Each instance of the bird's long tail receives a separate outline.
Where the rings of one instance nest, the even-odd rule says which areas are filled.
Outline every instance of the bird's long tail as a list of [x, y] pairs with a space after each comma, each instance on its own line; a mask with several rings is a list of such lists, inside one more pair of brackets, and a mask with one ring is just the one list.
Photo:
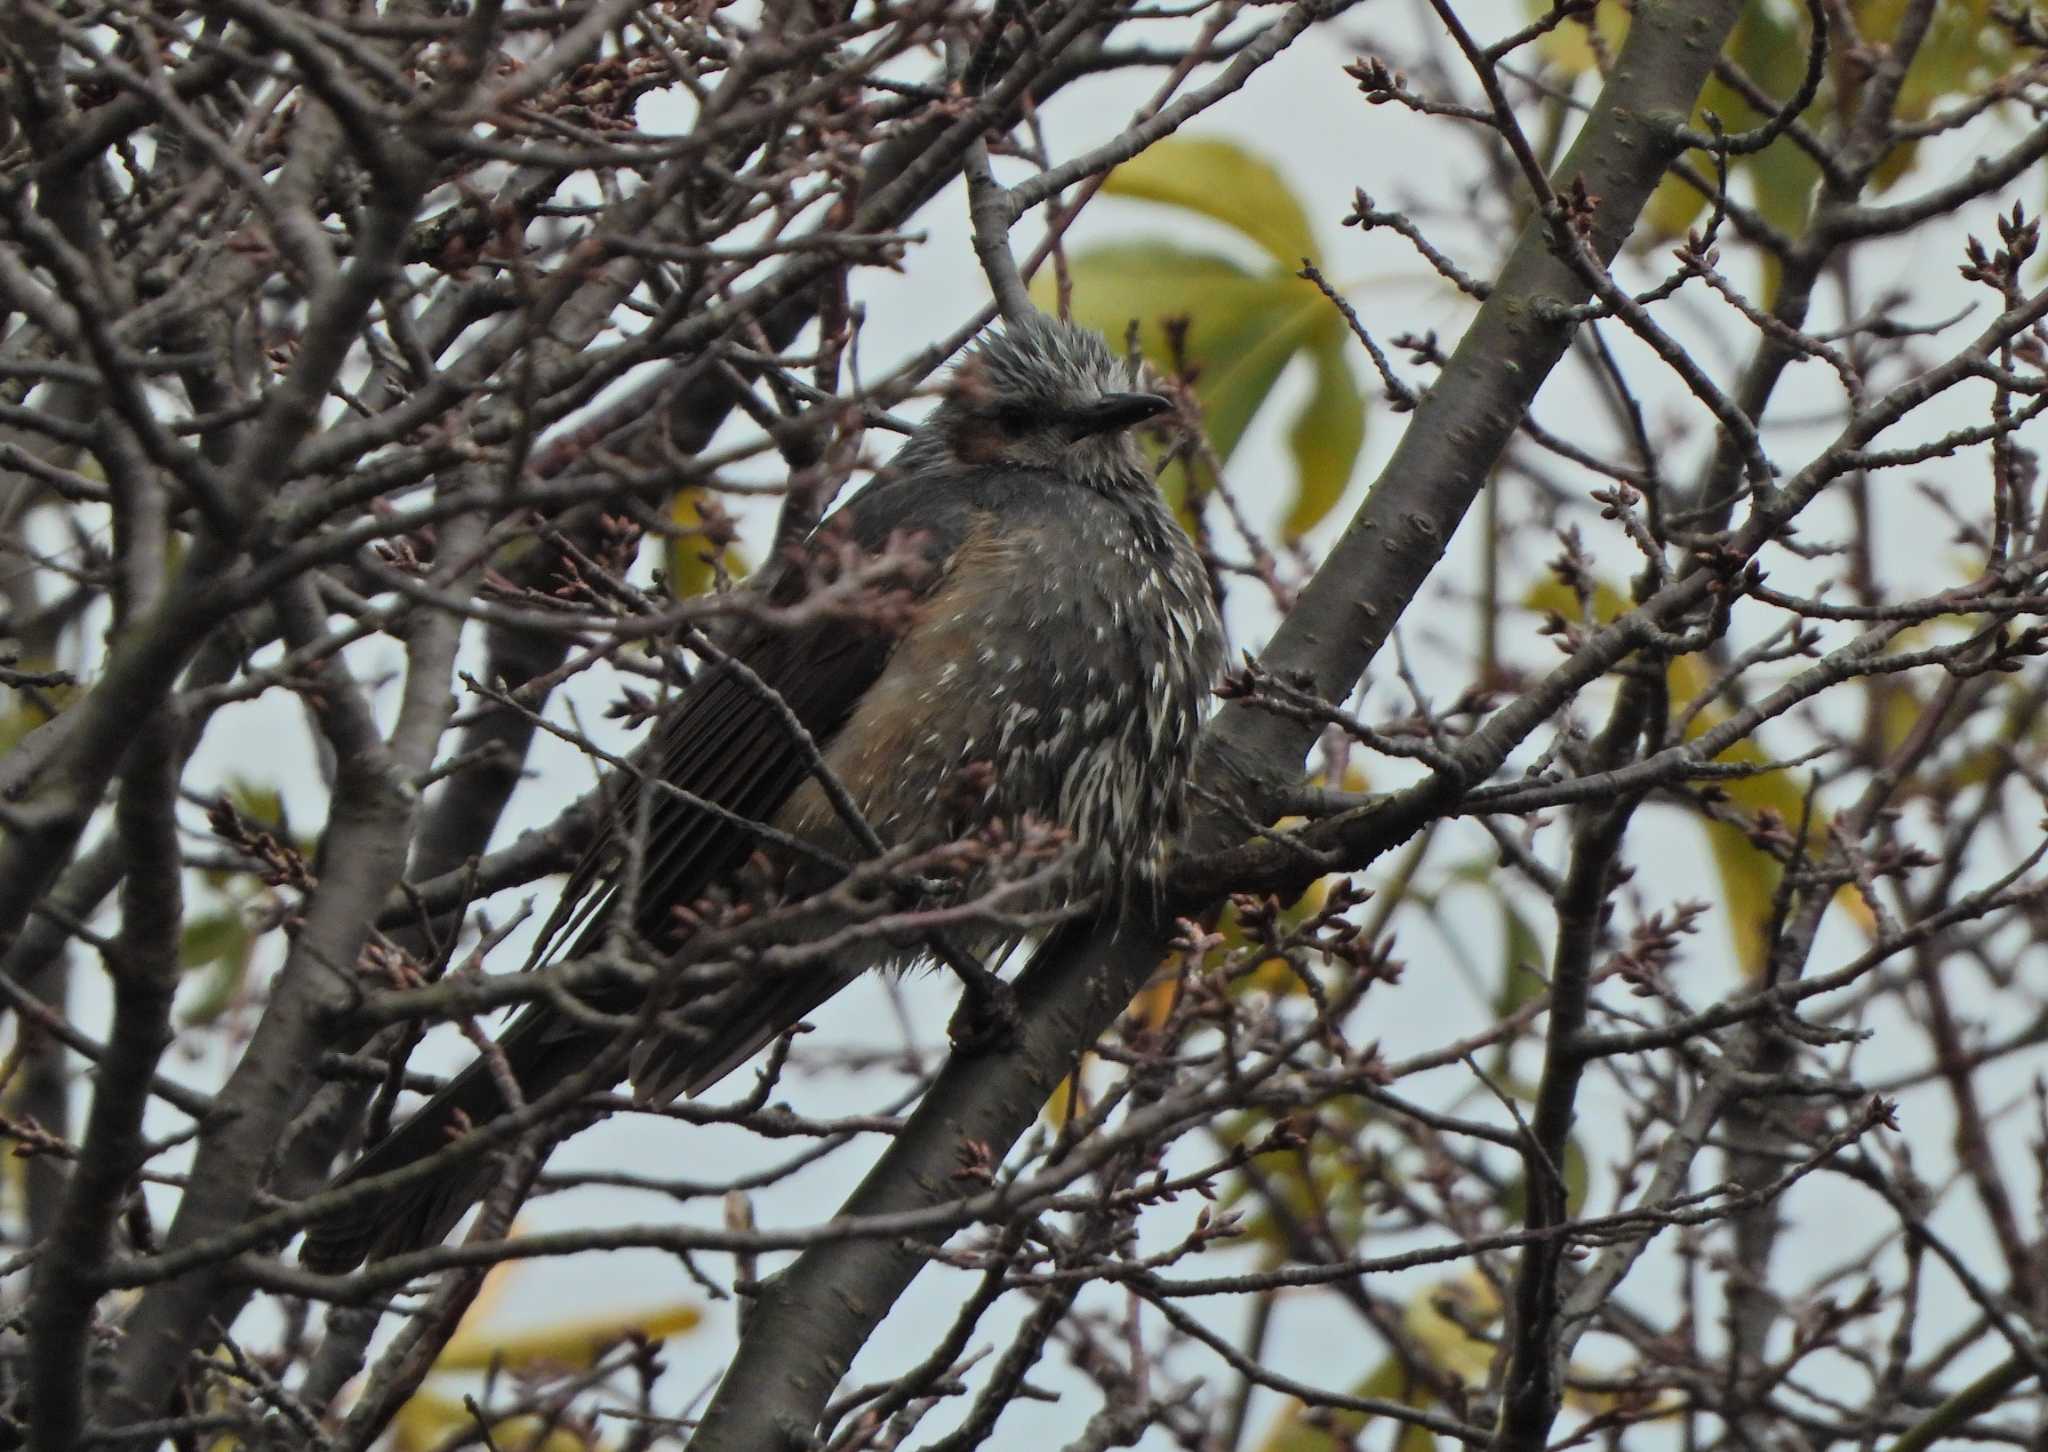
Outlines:
[[[793, 1027], [852, 980], [852, 971], [824, 967], [741, 984], [701, 1004], [702, 1016], [689, 1034], [655, 1034], [639, 1045], [617, 1077], [630, 1073], [640, 1100], [663, 1104], [680, 1095], [696, 1094], [716, 1083], [782, 1032]], [[367, 1258], [384, 1258], [438, 1243], [491, 1187], [499, 1170], [499, 1157], [484, 1152], [386, 1194], [374, 1203], [330, 1215], [310, 1226], [299, 1260], [313, 1271], [345, 1273]], [[444, 1149], [465, 1130], [494, 1119], [508, 1107], [489, 1062], [479, 1058], [326, 1187], [337, 1190], [409, 1165]], [[610, 1031], [576, 1022], [543, 1003], [529, 1004], [496, 1043], [528, 1104], [590, 1066], [611, 1039]]]
[[[372, 1204], [337, 1213], [310, 1226], [299, 1258], [310, 1270], [340, 1274], [370, 1257], [380, 1258], [438, 1243], [471, 1206], [488, 1192], [501, 1165], [498, 1156], [484, 1152], [391, 1192]], [[328, 1189], [339, 1189], [412, 1164], [445, 1149], [466, 1128], [487, 1123], [508, 1107], [489, 1061], [480, 1058], [461, 1071], [428, 1101], [332, 1182]], [[496, 1042], [526, 1102], [550, 1091], [591, 1064], [607, 1041], [604, 1032], [567, 1026], [560, 1015], [541, 1005], [529, 1005]]]

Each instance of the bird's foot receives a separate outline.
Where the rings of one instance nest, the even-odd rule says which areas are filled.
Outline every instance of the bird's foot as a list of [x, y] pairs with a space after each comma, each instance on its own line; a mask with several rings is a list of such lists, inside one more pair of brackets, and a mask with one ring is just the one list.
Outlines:
[[949, 1038], [956, 1051], [971, 1054], [989, 1053], [1004, 1048], [1015, 1040], [1020, 1020], [1014, 989], [974, 956], [937, 937], [930, 944], [935, 956], [960, 978], [966, 992], [949, 1028]]
[[980, 976], [966, 979], [966, 990], [948, 1029], [949, 1039], [955, 1052], [971, 1055], [990, 1053], [1006, 1048], [1015, 1041], [1021, 1020], [1014, 990], [1011, 984], [982, 968]]

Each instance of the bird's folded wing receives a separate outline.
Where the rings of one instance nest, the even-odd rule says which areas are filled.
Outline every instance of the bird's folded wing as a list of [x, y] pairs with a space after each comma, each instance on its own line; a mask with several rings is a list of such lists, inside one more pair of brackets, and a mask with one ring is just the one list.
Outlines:
[[[748, 824], [768, 821], [813, 768], [811, 756], [788, 726], [792, 716], [817, 743], [827, 742], [885, 667], [898, 636], [856, 601], [844, 612], [821, 611], [791, 625], [773, 619], [748, 624], [732, 641], [728, 653], [747, 668], [708, 663], [665, 717], [639, 771], [676, 789], [649, 788], [634, 774], [621, 779], [607, 831], [573, 873], [547, 935], [585, 953], [601, 943], [615, 905], [631, 833], [643, 832], [632, 927], [642, 942], [657, 950], [671, 935], [677, 906], [689, 906], [744, 861], [760, 841]], [[441, 1238], [490, 1183], [491, 1161], [483, 1158], [394, 1192], [370, 1216], [354, 1211], [312, 1225], [300, 1259], [317, 1270], [340, 1271], [364, 1259], [428, 1245]], [[713, 1008], [707, 1034], [645, 1051], [649, 1074], [668, 1094], [705, 1087], [843, 986], [845, 976], [825, 967]], [[901, 481], [873, 486], [845, 509], [844, 539], [873, 554], [915, 525], [914, 547], [925, 568], [907, 568], [900, 587], [919, 598], [942, 580], [951, 555], [976, 521], [965, 500], [932, 502], [929, 494]], [[507, 1107], [494, 1073], [481, 1059], [469, 1066], [334, 1182], [342, 1186], [408, 1165], [447, 1146], [468, 1125], [483, 1124]], [[528, 1102], [587, 1066], [610, 1036], [536, 1001], [499, 1038], [500, 1054]], [[592, 994], [592, 1008], [628, 1014], [638, 1005], [620, 990]], [[794, 572], [769, 605], [793, 605], [803, 594], [804, 573]]]

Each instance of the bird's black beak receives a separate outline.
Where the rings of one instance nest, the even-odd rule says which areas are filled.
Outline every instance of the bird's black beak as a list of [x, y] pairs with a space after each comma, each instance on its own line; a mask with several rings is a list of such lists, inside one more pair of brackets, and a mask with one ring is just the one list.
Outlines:
[[1131, 392], [1105, 395], [1093, 403], [1068, 412], [1062, 422], [1069, 438], [1076, 440], [1132, 426], [1170, 410], [1173, 406], [1168, 398], [1148, 393]]

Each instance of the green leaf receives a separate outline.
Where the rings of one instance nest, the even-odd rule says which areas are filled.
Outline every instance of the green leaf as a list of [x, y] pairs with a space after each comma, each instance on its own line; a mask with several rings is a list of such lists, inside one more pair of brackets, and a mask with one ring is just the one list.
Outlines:
[[274, 831], [286, 825], [282, 793], [277, 787], [245, 777], [234, 776], [226, 784], [223, 794], [241, 817]]
[[1113, 169], [1103, 185], [1106, 193], [1165, 203], [1208, 216], [1253, 240], [1290, 274], [1318, 253], [1306, 212], [1283, 176], [1269, 163], [1232, 142], [1220, 139], [1172, 136], [1155, 143], [1139, 155]]
[[1285, 525], [1288, 534], [1301, 535], [1319, 523], [1342, 498], [1363, 444], [1365, 402], [1344, 356], [1344, 335], [1326, 334], [1315, 342], [1315, 390], [1295, 420], [1289, 439], [1297, 467], [1296, 496]]
[[246, 929], [239, 912], [230, 909], [189, 918], [184, 925], [180, 947], [180, 965], [187, 971], [207, 965], [226, 955], [240, 951], [246, 942]]
[[[1809, 36], [1805, 16], [1795, 17], [1759, 0], [1751, 0], [1729, 41], [1727, 52], [1737, 65], [1772, 96], [1791, 98], [1803, 83], [1809, 52]], [[1820, 181], [1820, 170], [1809, 154], [1787, 138], [1781, 137], [1743, 162], [1759, 211], [1777, 228], [1797, 237], [1805, 231]], [[1764, 124], [1769, 119], [1716, 80], [1710, 81], [1702, 96], [1701, 108], [1713, 108], [1730, 129], [1745, 129]], [[1819, 99], [1802, 114], [1810, 121], [1818, 119], [1823, 104]]]
[[[1072, 259], [1073, 316], [1117, 344], [1136, 321], [1142, 352], [1165, 372], [1177, 362], [1164, 325], [1170, 319], [1186, 318], [1185, 361], [1194, 369], [1194, 391], [1203, 409], [1207, 434], [1219, 457], [1227, 460], [1291, 360], [1306, 353], [1318, 371], [1310, 401], [1292, 431], [1298, 473], [1288, 527], [1302, 529], [1321, 518], [1343, 493], [1363, 441], [1363, 402], [1345, 359], [1343, 322], [1316, 288], [1288, 272], [1253, 273], [1228, 257], [1161, 243], [1125, 243], [1085, 251]], [[1186, 484], [1177, 465], [1161, 483], [1176, 508], [1185, 496]], [[1041, 304], [1050, 306], [1052, 285], [1048, 276], [1038, 286]]]
[[[1367, 1144], [1368, 1130], [1379, 1122], [1383, 1113], [1364, 1099], [1345, 1097], [1326, 1102], [1307, 1144], [1254, 1155], [1257, 1191], [1250, 1177], [1231, 1176], [1218, 1199], [1223, 1208], [1246, 1207], [1242, 1231], [1247, 1239], [1285, 1253], [1291, 1243], [1285, 1225], [1273, 1214], [1265, 1195], [1280, 1203], [1293, 1222], [1319, 1224], [1340, 1244], [1354, 1244], [1367, 1233], [1375, 1211], [1374, 1189], [1367, 1181], [1401, 1178], [1397, 1170], [1383, 1164], [1362, 1178], [1362, 1157], [1376, 1154]], [[1263, 1143], [1276, 1124], [1275, 1117], [1262, 1110], [1218, 1119], [1213, 1130], [1222, 1142], [1231, 1146]]]
[[0, 714], [0, 754], [11, 750], [48, 719], [47, 714], [27, 704]]
[[[1991, 20], [1988, 0], [1945, 0], [1936, 9], [1933, 21], [1916, 52], [1895, 104], [1895, 116], [1904, 121], [1923, 121], [1945, 101], [1970, 101], [2032, 57], [2014, 45], [2008, 28]], [[1872, 177], [1872, 191], [1880, 193], [1913, 168], [1919, 158], [1919, 142], [1909, 140], [1892, 149]]]
[[670, 593], [679, 600], [709, 593], [716, 585], [720, 566], [729, 578], [738, 579], [747, 573], [747, 564], [740, 552], [729, 546], [716, 556], [705, 535], [705, 491], [696, 485], [680, 488], [668, 503], [669, 520], [680, 532], [666, 538], [666, 563]]
[[[1589, 1164], [1577, 1136], [1573, 1134], [1566, 1137], [1562, 1177], [1566, 1198], [1567, 1216], [1578, 1215], [1584, 1206], [1590, 1182]], [[1500, 1204], [1502, 1213], [1512, 1224], [1523, 1224], [1528, 1212], [1527, 1184], [1525, 1177], [1518, 1175], [1502, 1192]], [[1536, 1098], [1534, 1086], [1517, 1083], [1505, 1085], [1516, 1099], [1532, 1104]]]
[[[1791, 98], [1803, 82], [1809, 52], [1805, 20], [1781, 12], [1766, 0], [1750, 0], [1729, 40], [1724, 53], [1752, 80], [1772, 96]], [[1793, 142], [1781, 136], [1763, 151], [1736, 160], [1735, 166], [1747, 176], [1757, 210], [1771, 223], [1794, 237], [1804, 232], [1819, 179], [1818, 166]], [[1642, 216], [1652, 238], [1676, 238], [1696, 223], [1705, 208], [1706, 197], [1676, 176], [1667, 176], [1658, 187]], [[1768, 116], [1754, 109], [1741, 94], [1717, 78], [1709, 78], [1692, 111], [1690, 125], [1703, 130], [1710, 111], [1730, 133], [1763, 125]], [[1716, 167], [1707, 152], [1687, 152], [1687, 162], [1701, 177], [1713, 179]], [[1802, 115], [1811, 122], [1825, 110], [1824, 98], [1818, 98]]]
[[[1307, 210], [1275, 166], [1231, 141], [1213, 138], [1169, 137], [1114, 170], [1104, 184], [1109, 193], [1192, 212], [1228, 227], [1252, 241], [1279, 265], [1258, 272], [1224, 256], [1160, 241], [1103, 247], [1078, 254], [1071, 265], [1075, 317], [1119, 344], [1133, 320], [1139, 324], [1141, 349], [1154, 365], [1170, 373], [1178, 360], [1167, 344], [1166, 319], [1187, 319], [1185, 350], [1210, 443], [1226, 461], [1296, 355], [1308, 355], [1316, 372], [1310, 399], [1289, 430], [1297, 477], [1285, 524], [1290, 533], [1301, 533], [1322, 519], [1341, 498], [1362, 447], [1364, 401], [1344, 355], [1350, 338], [1336, 310], [1296, 270], [1319, 251]], [[1177, 509], [1188, 495], [1184, 468], [1177, 464], [1160, 482]], [[1054, 279], [1044, 274], [1034, 290], [1042, 307], [1051, 305]]]
[[[1119, 348], [1131, 322], [1139, 324], [1139, 342], [1144, 355], [1163, 370], [1174, 366], [1165, 326], [1168, 319], [1187, 318], [1186, 356], [1195, 369], [1195, 390], [1206, 412], [1210, 441], [1226, 459], [1313, 321], [1304, 284], [1284, 273], [1255, 274], [1221, 255], [1184, 249], [1166, 243], [1125, 243], [1089, 250], [1072, 259], [1073, 309], [1076, 320], [1100, 332]], [[1041, 289], [1050, 302], [1051, 280], [1046, 278]]]
[[[1533, 927], [1503, 894], [1500, 899], [1503, 922], [1503, 962], [1501, 983], [1493, 1005], [1495, 1022], [1501, 1022], [1547, 991], [1548, 985], [1540, 969], [1548, 956]], [[1500, 1076], [1508, 1070], [1514, 1047], [1513, 1040], [1502, 1040], [1493, 1054], [1490, 1072]]]
[[477, 1372], [496, 1366], [512, 1369], [540, 1368], [577, 1369], [593, 1366], [612, 1348], [633, 1335], [657, 1342], [690, 1333], [702, 1322], [702, 1311], [691, 1303], [676, 1304], [633, 1311], [606, 1311], [584, 1318], [570, 1318], [514, 1334], [485, 1327], [465, 1328], [434, 1361], [434, 1372]]
[[[1305, 1405], [1291, 1400], [1263, 1441], [1261, 1452], [1340, 1452], [1359, 1445], [1359, 1435], [1374, 1418], [1366, 1414], [1346, 1411], [1319, 1416], [1316, 1423], [1307, 1420]], [[1424, 1388], [1413, 1383], [1401, 1359], [1390, 1355], [1349, 1391], [1352, 1396], [1399, 1402], [1424, 1410], [1435, 1400]], [[1438, 1445], [1433, 1433], [1412, 1424], [1404, 1426], [1395, 1444], [1395, 1452], [1434, 1452]]]
[[[1735, 824], [1701, 818], [1723, 891], [1721, 900], [1742, 965], [1753, 974], [1762, 971], [1768, 949], [1767, 934], [1782, 868], [1773, 854], [1753, 844], [1745, 830]], [[1720, 791], [1750, 814], [1772, 813], [1789, 828], [1796, 826], [1804, 812], [1804, 787], [1789, 773], [1779, 770], [1718, 782]], [[1707, 660], [1692, 654], [1667, 663], [1666, 686], [1675, 711], [1707, 690], [1715, 679]], [[1577, 618], [1578, 604], [1558, 581], [1550, 578], [1530, 591], [1523, 602], [1530, 608]], [[1715, 756], [1718, 762], [1760, 766], [1772, 759], [1760, 741], [1754, 735], [1736, 742]], [[1629, 607], [1619, 589], [1597, 582], [1593, 594], [1593, 618], [1603, 624], [1620, 616]], [[1691, 715], [1684, 734], [1689, 742], [1727, 720], [1730, 708], [1717, 701], [1707, 703]], [[1808, 830], [1810, 840], [1822, 839], [1826, 831], [1825, 817], [1816, 811]]]
[[188, 918], [182, 931], [179, 962], [184, 971], [206, 970], [202, 984], [181, 1015], [184, 1023], [194, 1025], [210, 1024], [238, 1000], [246, 980], [253, 943], [241, 912], [233, 905], [222, 910]]
[[[1704, 826], [1721, 881], [1723, 902], [1743, 967], [1753, 975], [1762, 972], [1768, 952], [1768, 932], [1782, 869], [1776, 857], [1753, 843], [1743, 829], [1729, 822], [1705, 821]], [[1805, 809], [1805, 787], [1789, 772], [1778, 770], [1716, 783], [1724, 793], [1751, 816], [1771, 812], [1789, 829], [1797, 828]], [[1667, 668], [1667, 683], [1674, 703], [1689, 702], [1711, 686], [1713, 678], [1708, 662], [1696, 655], [1673, 660]], [[1720, 761], [1760, 766], [1772, 759], [1754, 735], [1737, 742], [1714, 758]], [[1730, 709], [1716, 700], [1696, 712], [1686, 727], [1686, 739], [1692, 740], [1725, 721]], [[1824, 838], [1826, 823], [1818, 812], [1808, 828], [1809, 840]]]
[[[1540, 51], [1548, 61], [1575, 76], [1593, 72], [1599, 59], [1584, 19], [1573, 19], [1556, 26], [1545, 34], [1539, 44]], [[1629, 14], [1620, 0], [1598, 0], [1591, 26], [1611, 59], [1627, 36]], [[1533, 21], [1553, 11], [1552, 0], [1524, 0], [1524, 12]]]

